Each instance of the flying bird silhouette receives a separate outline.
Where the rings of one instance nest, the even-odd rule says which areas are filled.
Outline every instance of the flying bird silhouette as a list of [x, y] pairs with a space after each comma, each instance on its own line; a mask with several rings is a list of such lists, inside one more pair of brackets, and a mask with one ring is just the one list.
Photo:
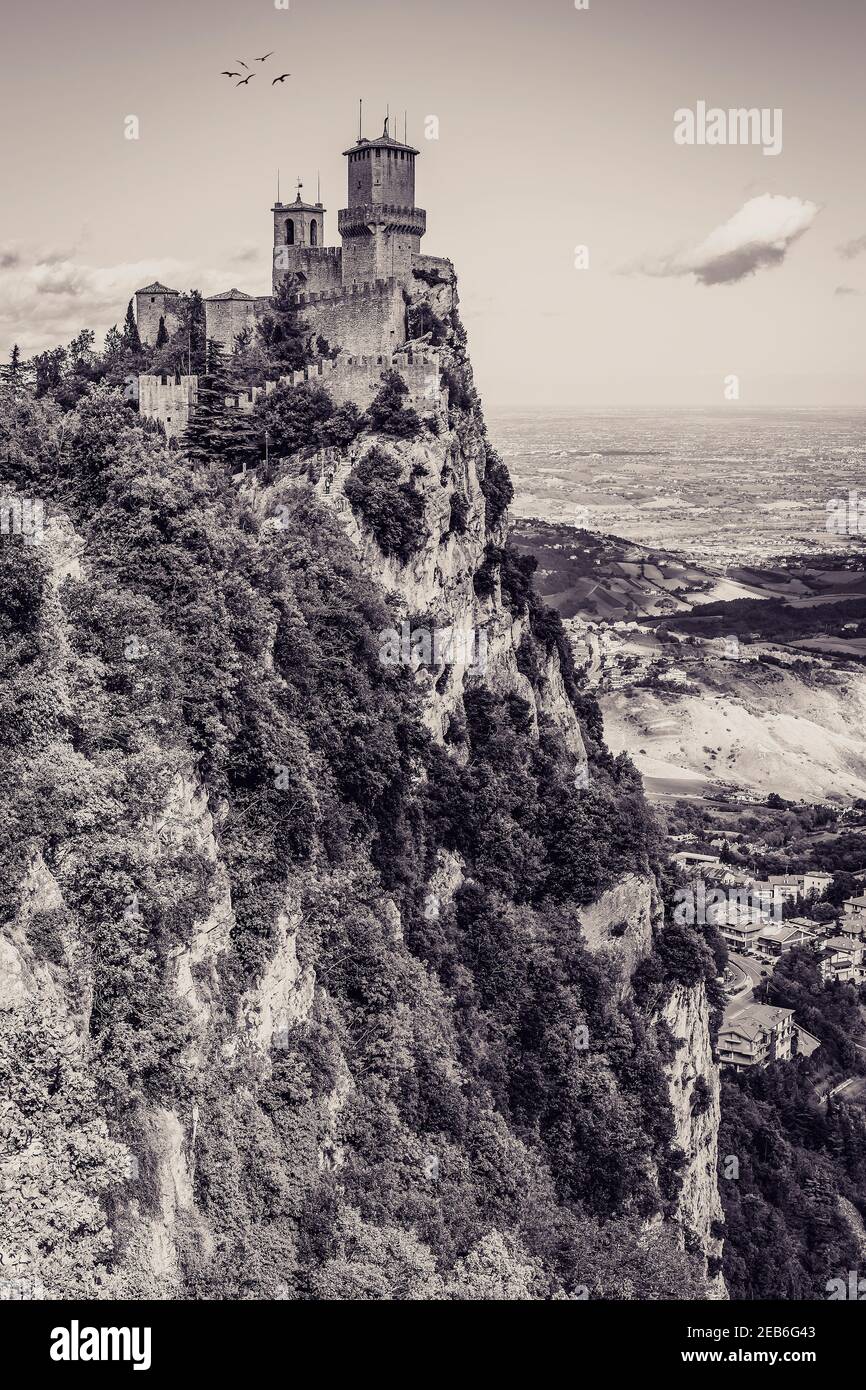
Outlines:
[[272, 86], [279, 82], [280, 84], [288, 77], [292, 75], [290, 73], [286, 73], [272, 80]]
[[253, 79], [256, 74], [250, 73], [247, 77], [242, 79], [240, 82], [236, 83], [236, 87], [242, 85], [246, 85], [249, 81]]
[[273, 55], [274, 51], [273, 50], [260, 57], [255, 58], [255, 61], [262, 62], [266, 61], [266, 59]]
[[242, 60], [237, 60], [240, 64], [240, 65], [249, 70], [249, 65], [247, 64]]
[[241, 76], [240, 72], [234, 72], [225, 70], [219, 75], [225, 75], [237, 77]]

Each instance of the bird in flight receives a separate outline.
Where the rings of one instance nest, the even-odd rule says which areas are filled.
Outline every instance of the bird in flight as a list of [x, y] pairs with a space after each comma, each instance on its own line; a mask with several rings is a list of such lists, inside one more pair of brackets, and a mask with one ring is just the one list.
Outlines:
[[249, 65], [247, 64], [242, 60], [235, 60], [241, 63], [239, 64], [248, 70], [249, 70]]
[[266, 59], [273, 55], [274, 51], [273, 50], [260, 57], [255, 58], [255, 61], [262, 62], [266, 61]]
[[226, 75], [235, 77], [239, 77], [241, 76], [240, 72], [234, 72], [225, 70], [219, 75]]
[[247, 77], [236, 83], [236, 86], [245, 85], [254, 78], [255, 74], [251, 73]]
[[292, 75], [290, 73], [286, 73], [272, 80], [272, 86], [279, 82], [280, 84], [288, 77]]

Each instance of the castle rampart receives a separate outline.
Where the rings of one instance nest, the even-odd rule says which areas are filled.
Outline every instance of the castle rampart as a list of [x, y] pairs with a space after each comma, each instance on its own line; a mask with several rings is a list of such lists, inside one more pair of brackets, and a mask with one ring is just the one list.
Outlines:
[[[442, 386], [439, 349], [427, 348], [421, 351], [340, 356], [336, 359], [322, 358], [301, 370], [281, 376], [278, 380], [226, 398], [226, 405], [244, 410], [251, 410], [259, 398], [274, 391], [280, 385], [296, 386], [306, 382], [322, 385], [338, 406], [353, 401], [362, 411], [367, 409], [382, 387], [382, 374], [393, 367], [400, 373], [409, 390], [408, 401], [425, 419], [437, 414], [444, 416], [447, 410], [447, 393]], [[176, 437], [187, 427], [191, 407], [197, 402], [197, 376], [172, 377], [140, 376], [139, 381], [139, 407], [141, 415], [161, 421], [169, 437]]]
[[139, 393], [139, 412], [143, 417], [157, 420], [162, 424], [168, 437], [175, 437], [185, 431], [189, 422], [190, 409], [195, 407], [197, 396], [198, 376], [185, 376], [178, 378], [170, 376], [142, 375], [138, 377]]
[[309, 331], [323, 338], [334, 347], [340, 347], [350, 356], [389, 354], [401, 347], [406, 340], [406, 310], [401, 283], [393, 277], [345, 287], [341, 290], [299, 295], [296, 301]]

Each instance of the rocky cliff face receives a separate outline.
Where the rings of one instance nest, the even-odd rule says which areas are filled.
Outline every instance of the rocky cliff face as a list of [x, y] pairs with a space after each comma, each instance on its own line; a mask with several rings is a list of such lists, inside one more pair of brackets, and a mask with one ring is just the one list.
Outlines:
[[[717, 1176], [720, 1091], [718, 1066], [713, 1057], [707, 996], [704, 983], [692, 986], [676, 985], [653, 1020], [669, 1030], [675, 1052], [666, 1069], [670, 1100], [675, 1124], [675, 1143], [685, 1159], [681, 1188], [676, 1203], [676, 1218], [681, 1224], [683, 1241], [702, 1251], [707, 1261], [709, 1295], [716, 1299], [728, 1296], [719, 1270], [722, 1242], [712, 1227], [724, 1220]], [[662, 907], [654, 880], [629, 874], [581, 913], [581, 927], [588, 946], [601, 957], [618, 981], [621, 999], [630, 996], [634, 971], [652, 950], [653, 930], [660, 928]]]
[[[88, 653], [76, 587], [91, 581], [81, 537], [58, 512], [46, 540], [47, 585], [38, 623], [51, 705], [66, 721], [38, 733], [38, 757], [63, 768], [72, 808], [53, 829], [25, 835], [16, 909], [0, 934], [0, 1002], [9, 1042], [0, 1077], [13, 1077], [16, 1048], [34, 1061], [1, 1117], [12, 1151], [0, 1197], [15, 1214], [0, 1242], [0, 1257], [15, 1278], [34, 1270], [53, 1294], [237, 1296], [238, 1288], [280, 1296], [271, 1267], [291, 1272], [321, 1239], [320, 1260], [341, 1297], [442, 1296], [419, 1230], [434, 1244], [431, 1197], [423, 1190], [395, 1222], [357, 1164], [378, 1125], [389, 1136], [383, 1161], [421, 1172], [421, 1189], [460, 1158], [443, 1138], [433, 1155], [400, 1119], [409, 1094], [428, 1131], [445, 1131], [476, 1070], [497, 1084], [496, 1057], [484, 1057], [484, 1007], [470, 998], [465, 965], [430, 967], [405, 940], [454, 921], [460, 894], [474, 889], [465, 856], [446, 842], [430, 848], [416, 921], [410, 922], [400, 876], [372, 866], [368, 831], [350, 826], [340, 860], [328, 860], [321, 830], [310, 851], [267, 890], [270, 923], [255, 968], [238, 968], [238, 940], [251, 941], [243, 888], [261, 853], [261, 834], [243, 827], [256, 798], [241, 810], [164, 714], [146, 726], [113, 728], [112, 664]], [[450, 272], [420, 278], [409, 311], [439, 334], [451, 402], [431, 430], [412, 440], [361, 435], [329, 469], [288, 472], [267, 487], [245, 487], [239, 502], [254, 517], [263, 552], [285, 509], [311, 490], [348, 538], [361, 568], [386, 595], [394, 632], [471, 635], [471, 644], [410, 645], [406, 657], [427, 729], [458, 767], [472, 762], [461, 732], [467, 696], [478, 689], [515, 702], [530, 743], [553, 737], [564, 782], [585, 785], [590, 760], [557, 646], [533, 641], [529, 610], [504, 589], [502, 562], [508, 515], [491, 501], [492, 454], [474, 394]], [[674, 987], [658, 1016], [677, 1042], [667, 1072], [676, 1143], [686, 1159], [672, 1223], [680, 1243], [717, 1256], [711, 1223], [721, 1215], [715, 1176], [718, 1094], [703, 987]], [[660, 907], [649, 869], [627, 875], [579, 912], [582, 938], [629, 1009], [633, 973], [650, 953]], [[371, 448], [385, 447], [423, 506], [422, 540], [406, 559], [385, 551], [345, 494], [346, 481]], [[280, 693], [280, 623], [311, 626], [281, 598], [286, 613], [264, 619], [237, 666]], [[484, 1162], [540, 1183], [523, 1137], [505, 1136], [495, 1105], [484, 1099]], [[367, 1192], [365, 1219], [343, 1214], [326, 1242], [307, 1209], [313, 1174], [326, 1210], [335, 1183], [351, 1170], [354, 1190]], [[311, 786], [299, 781], [285, 832], [325, 798], [321, 754], [305, 748]], [[634, 1112], [607, 1060], [582, 1079], [588, 1094]], [[541, 1258], [507, 1248], [518, 1297], [539, 1295]], [[117, 619], [128, 662], [155, 653], [134, 634], [150, 617], [144, 606]], [[139, 992], [158, 1003], [158, 1024], [148, 1024], [153, 1056], [137, 1055]], [[94, 1055], [123, 1104], [102, 1103], [86, 1073]], [[537, 937], [539, 925], [504, 903], [501, 929]], [[477, 1015], [478, 1059], [459, 1037], [459, 1014]], [[365, 1295], [344, 1292], [361, 1268], [392, 1272], [363, 1275]], [[45, 1121], [32, 1133], [20, 1115], [36, 1104]], [[304, 1229], [307, 1254], [282, 1229]], [[311, 1291], [326, 1298], [332, 1291], [324, 1273]], [[366, 711], [368, 738], [374, 736], [378, 710]], [[43, 1050], [28, 1042], [34, 1019]], [[483, 1264], [489, 1253], [483, 1241], [472, 1257]], [[236, 1274], [220, 1284], [229, 1254]], [[658, 1178], [644, 1162], [648, 1192]]]

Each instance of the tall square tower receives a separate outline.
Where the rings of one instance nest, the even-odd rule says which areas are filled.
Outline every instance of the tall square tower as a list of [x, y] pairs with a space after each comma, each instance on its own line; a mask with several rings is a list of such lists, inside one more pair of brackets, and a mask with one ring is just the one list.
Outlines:
[[348, 161], [348, 206], [338, 213], [338, 228], [343, 242], [342, 277], [345, 286], [392, 276], [405, 281], [411, 276], [412, 254], [420, 254], [420, 241], [426, 230], [426, 212], [415, 206], [415, 160], [420, 151], [392, 138], [386, 121], [382, 136], [373, 140], [362, 138], [344, 153]]

